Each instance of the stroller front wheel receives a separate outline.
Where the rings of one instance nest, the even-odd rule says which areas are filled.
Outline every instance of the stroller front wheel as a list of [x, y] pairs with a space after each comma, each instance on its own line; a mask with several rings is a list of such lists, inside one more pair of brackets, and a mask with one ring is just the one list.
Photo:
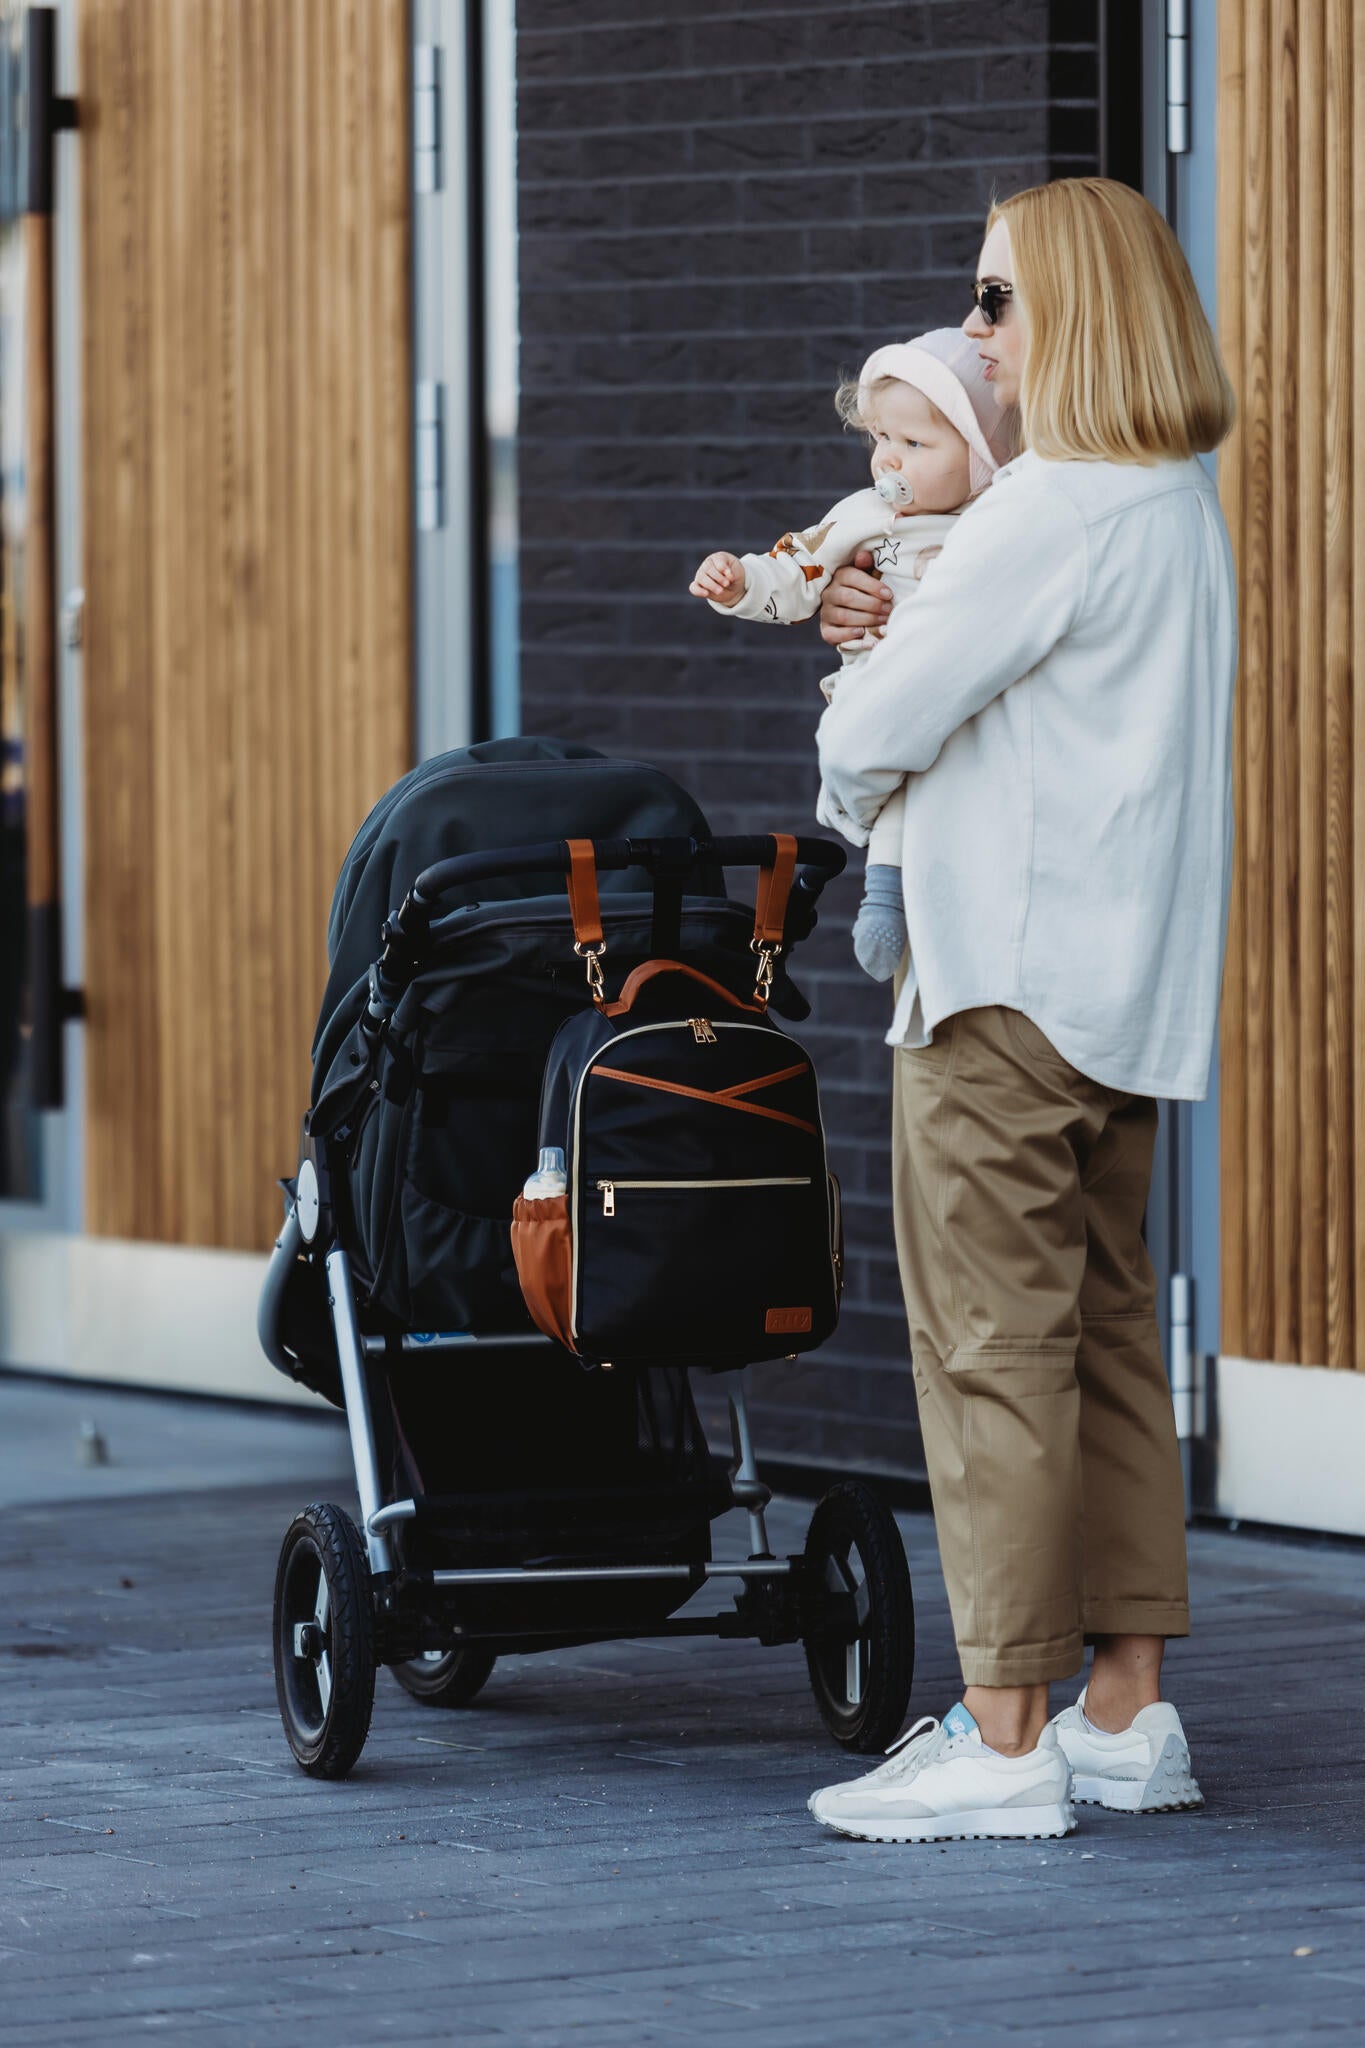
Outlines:
[[497, 1658], [494, 1653], [471, 1646], [440, 1652], [433, 1652], [394, 1664], [390, 1667], [397, 1682], [411, 1697], [430, 1705], [456, 1709], [471, 1704], [492, 1672]]
[[375, 1642], [368, 1561], [356, 1525], [340, 1507], [324, 1504], [310, 1506], [297, 1516], [285, 1536], [277, 1568], [274, 1607], [274, 1659], [277, 1700], [287, 1739], [299, 1766], [310, 1775], [332, 1779], [346, 1777], [362, 1750], [369, 1730], [375, 1682]]
[[837, 1484], [819, 1502], [811, 1520], [804, 1553], [805, 1581], [813, 1618], [804, 1643], [810, 1681], [820, 1716], [837, 1742], [851, 1750], [867, 1753], [883, 1750], [902, 1727], [913, 1681], [915, 1633], [912, 1587], [902, 1539], [892, 1514], [874, 1490], [859, 1481]]

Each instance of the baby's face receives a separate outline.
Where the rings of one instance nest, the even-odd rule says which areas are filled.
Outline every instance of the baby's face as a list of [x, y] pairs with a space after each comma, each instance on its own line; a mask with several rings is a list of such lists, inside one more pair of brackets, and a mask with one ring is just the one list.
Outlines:
[[874, 440], [870, 467], [874, 481], [887, 473], [899, 473], [909, 484], [914, 494], [908, 513], [953, 512], [967, 500], [970, 490], [970, 459], [967, 441], [919, 390], [897, 380], [878, 394], [872, 429]]

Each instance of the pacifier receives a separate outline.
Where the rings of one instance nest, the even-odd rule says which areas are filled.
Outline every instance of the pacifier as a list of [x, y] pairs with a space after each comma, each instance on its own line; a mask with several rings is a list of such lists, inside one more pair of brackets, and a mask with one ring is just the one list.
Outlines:
[[888, 505], [898, 510], [905, 509], [913, 503], [913, 492], [910, 484], [904, 476], [896, 472], [885, 472], [876, 479], [875, 489], [879, 497]]

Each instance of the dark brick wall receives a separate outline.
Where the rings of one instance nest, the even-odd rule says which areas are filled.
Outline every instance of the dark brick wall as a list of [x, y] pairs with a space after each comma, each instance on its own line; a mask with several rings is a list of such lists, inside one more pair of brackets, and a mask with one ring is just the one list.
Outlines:
[[[713, 546], [743, 552], [813, 518], [867, 475], [859, 444], [839, 432], [830, 401], [837, 380], [876, 344], [961, 318], [990, 196], [1098, 163], [1098, 0], [949, 0], [725, 6], [703, 0], [517, 0], [521, 363], [522, 729], [571, 736], [664, 765], [697, 794], [718, 830], [812, 827], [817, 680], [828, 665], [813, 627], [789, 630], [721, 620], [685, 591], [693, 566]], [[760, 1443], [770, 1456], [907, 1471], [921, 1464], [889, 1212], [887, 992], [856, 970], [848, 939], [862, 861], [856, 857], [797, 968], [815, 1009], [801, 1035], [817, 1059], [848, 1223], [849, 1278], [840, 1333], [818, 1358], [762, 1377]]]

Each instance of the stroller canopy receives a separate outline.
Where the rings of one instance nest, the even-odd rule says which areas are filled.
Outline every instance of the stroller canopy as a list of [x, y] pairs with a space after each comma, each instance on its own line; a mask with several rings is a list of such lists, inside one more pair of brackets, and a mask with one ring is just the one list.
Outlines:
[[[332, 900], [327, 939], [330, 970], [312, 1049], [316, 1061], [327, 1026], [342, 1005], [350, 1008], [380, 949], [380, 926], [427, 866], [450, 857], [573, 836], [600, 838], [709, 836], [709, 826], [698, 804], [656, 766], [606, 757], [588, 745], [530, 736], [481, 742], [437, 756], [414, 769], [380, 798], [360, 828], [342, 866]], [[563, 875], [524, 874], [481, 881], [471, 889], [449, 891], [442, 906], [451, 911], [468, 902], [563, 895]], [[648, 878], [635, 869], [601, 874], [602, 894], [636, 892], [648, 888]], [[695, 884], [695, 893], [724, 895], [724, 877], [718, 871]]]

